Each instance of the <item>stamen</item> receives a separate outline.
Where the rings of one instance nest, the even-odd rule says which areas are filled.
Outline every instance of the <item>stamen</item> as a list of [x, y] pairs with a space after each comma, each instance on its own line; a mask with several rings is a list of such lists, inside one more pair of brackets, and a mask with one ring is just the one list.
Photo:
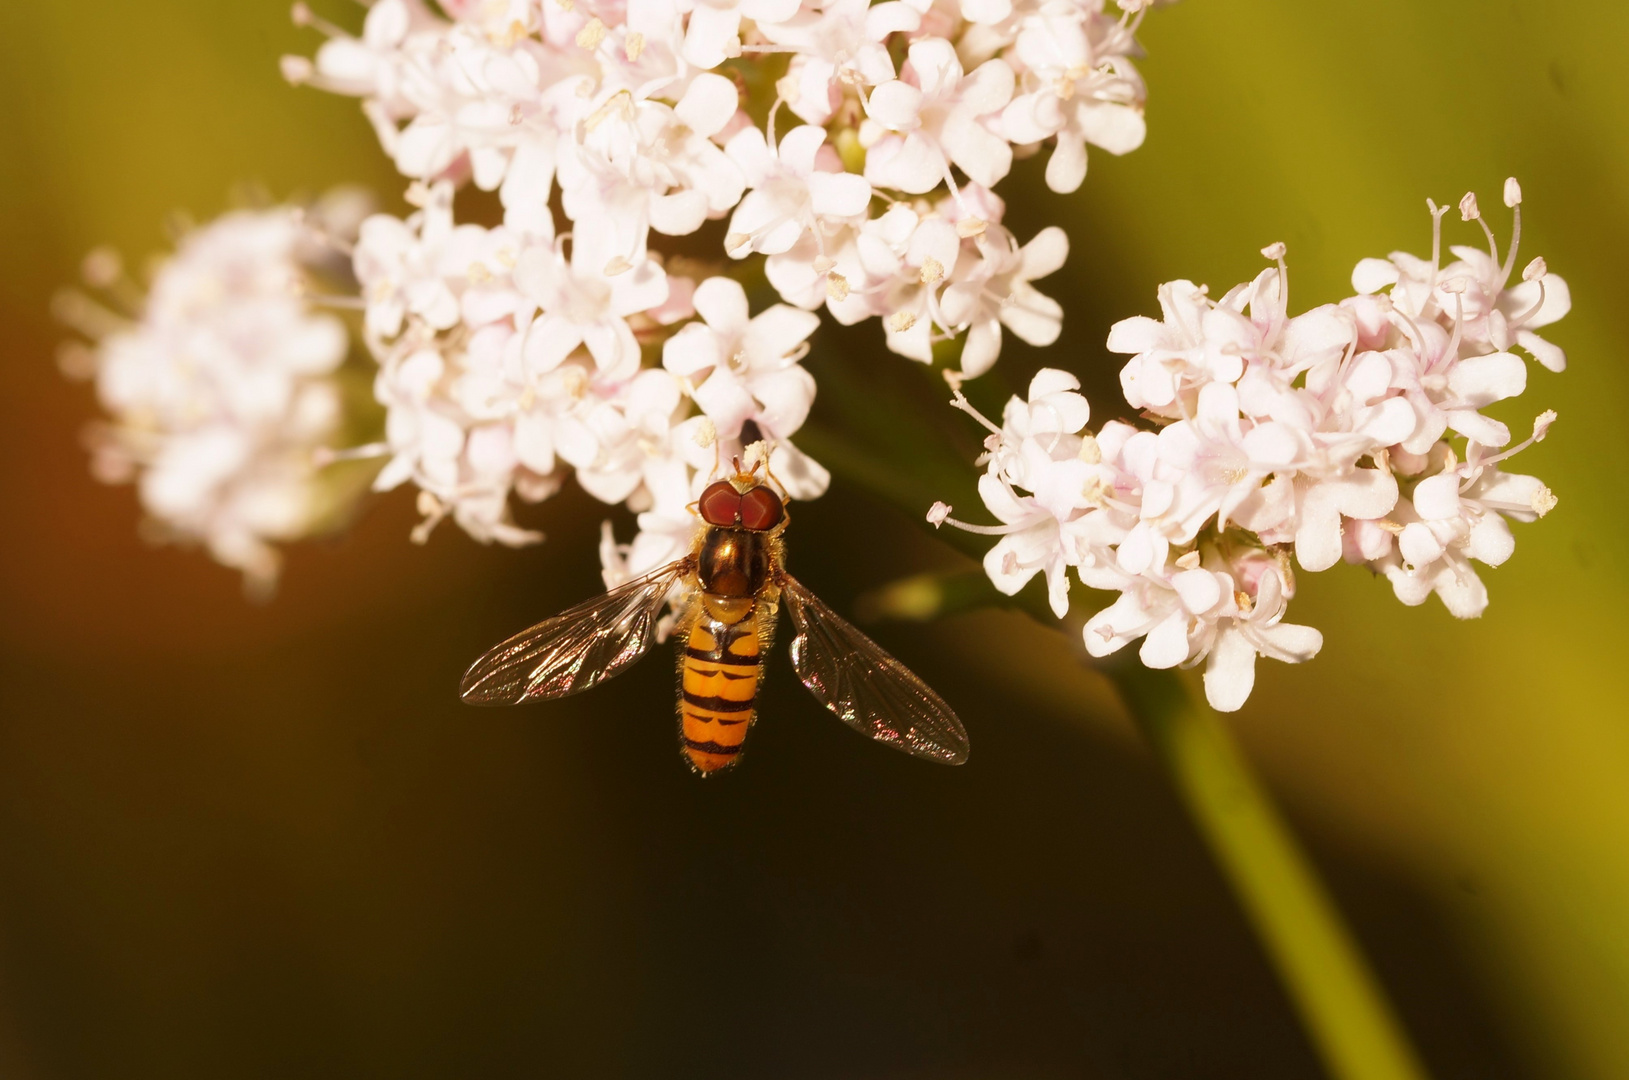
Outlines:
[[[327, 447], [317, 447], [312, 450], [310, 456], [312, 465], [319, 469], [338, 462], [372, 459], [388, 455], [392, 452], [388, 442], [375, 442], [338, 450]], [[423, 495], [429, 493], [421, 493], [421, 503]]]
[[958, 387], [953, 387], [953, 397], [950, 404], [954, 407], [968, 414], [988, 430], [992, 432], [999, 439], [1004, 436], [1003, 430], [994, 424], [975, 408], [969, 402]]
[[607, 25], [597, 17], [592, 17], [582, 28], [575, 37], [575, 44], [580, 48], [590, 51], [596, 50], [607, 35]]

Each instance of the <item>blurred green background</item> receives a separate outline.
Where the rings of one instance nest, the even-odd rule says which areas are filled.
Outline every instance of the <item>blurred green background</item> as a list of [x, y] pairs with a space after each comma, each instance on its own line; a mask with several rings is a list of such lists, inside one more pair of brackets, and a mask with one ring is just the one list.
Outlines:
[[[940, 770], [864, 744], [824, 715], [777, 664], [745, 767], [722, 783], [691, 780], [672, 745], [671, 668], [658, 658], [589, 696], [547, 708], [475, 714], [452, 699], [462, 665], [499, 637], [598, 587], [593, 546], [602, 508], [569, 493], [534, 514], [551, 539], [527, 552], [481, 549], [447, 526], [423, 549], [407, 544], [411, 496], [382, 499], [347, 537], [296, 550], [272, 605], [246, 605], [235, 576], [194, 554], [140, 543], [132, 491], [93, 483], [78, 440], [93, 400], [54, 371], [49, 299], [90, 247], [111, 242], [136, 261], [161, 246], [167, 213], [215, 214], [241, 180], [282, 195], [348, 181], [399, 191], [354, 103], [282, 84], [277, 55], [314, 48], [277, 0], [84, 0], [0, 6], [0, 351], [0, 1076], [26, 1078], [311, 1076], [1308, 1077], [1319, 1067], [1224, 885], [1103, 681], [1078, 663], [1079, 644], [1004, 611], [876, 632], [959, 707], [976, 747], [965, 769]], [[1481, 621], [1457, 625], [1436, 603], [1408, 610], [1358, 568], [1303, 576], [1295, 617], [1324, 629], [1323, 655], [1298, 669], [1264, 663], [1254, 698], [1230, 723], [1285, 806], [1437, 1077], [1629, 1077], [1629, 713], [1624, 675], [1626, 388], [1622, 252], [1629, 248], [1629, 7], [1618, 2], [1189, 2], [1147, 19], [1150, 139], [1125, 160], [1098, 153], [1080, 194], [1051, 196], [1029, 162], [1006, 188], [1016, 233], [1062, 222], [1075, 244], [1067, 268], [1043, 286], [1068, 308], [1064, 340], [1044, 353], [1009, 345], [1000, 376], [1016, 386], [1043, 361], [1080, 372], [1102, 417], [1115, 412], [1117, 363], [1100, 346], [1112, 320], [1153, 309], [1156, 283], [1180, 275], [1223, 289], [1256, 273], [1263, 244], [1288, 242], [1296, 309], [1340, 298], [1357, 258], [1430, 247], [1424, 202], [1478, 190], [1497, 224], [1501, 180], [1517, 174], [1527, 194], [1523, 260], [1538, 253], [1571, 284], [1575, 310], [1551, 335], [1570, 351], [1570, 371], [1534, 374], [1508, 420], [1556, 407], [1561, 424], [1519, 463], [1560, 494], [1559, 510], [1518, 533], [1517, 557], [1488, 576], [1494, 604]], [[792, 557], [801, 576], [838, 606], [902, 573], [958, 563], [903, 513], [842, 482], [799, 514]], [[866, 329], [827, 336], [809, 365], [827, 388], [863, 379], [932, 409], [937, 396]], [[864, 445], [855, 413], [828, 399], [815, 421]], [[932, 467], [972, 476], [944, 440], [921, 448]], [[360, 11], [334, 0], [326, 12], [354, 25]]]

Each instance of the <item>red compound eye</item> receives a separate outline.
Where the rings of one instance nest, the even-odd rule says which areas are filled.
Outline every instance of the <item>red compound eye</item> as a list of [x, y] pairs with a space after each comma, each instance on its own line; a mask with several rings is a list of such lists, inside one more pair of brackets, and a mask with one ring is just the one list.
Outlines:
[[742, 497], [729, 481], [717, 481], [706, 488], [698, 501], [698, 511], [703, 520], [713, 526], [727, 528], [735, 526], [742, 515]]
[[782, 521], [784, 516], [784, 506], [779, 496], [767, 486], [758, 485], [740, 497], [741, 524], [746, 529], [754, 531], [766, 531], [772, 529]]

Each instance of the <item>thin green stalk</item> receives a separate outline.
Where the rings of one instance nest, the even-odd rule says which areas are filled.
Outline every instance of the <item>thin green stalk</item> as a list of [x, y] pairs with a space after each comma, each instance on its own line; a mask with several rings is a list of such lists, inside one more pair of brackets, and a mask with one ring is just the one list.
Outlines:
[[1424, 1080], [1425, 1074], [1373, 976], [1312, 868], [1224, 725], [1210, 710], [1197, 706], [1176, 674], [1126, 662], [1108, 672], [1207, 842], [1270, 957], [1329, 1073], [1340, 1080]]
[[[1224, 725], [1207, 709], [1196, 704], [1174, 672], [1146, 669], [1130, 656], [1099, 667], [1116, 685], [1236, 894], [1331, 1076], [1337, 1080], [1425, 1080], [1426, 1075], [1334, 905]], [[973, 499], [969, 471], [943, 467], [956, 452], [925, 418], [933, 413], [903, 406], [871, 385], [879, 374], [856, 371], [859, 362], [835, 352], [822, 358], [822, 394], [844, 421], [839, 428], [807, 425], [798, 442], [845, 481], [889, 500], [920, 521], [935, 498]], [[1035, 587], [1010, 598], [1000, 596], [976, 573], [914, 578], [868, 595], [862, 604], [874, 617], [920, 619], [985, 603], [1023, 608], [1045, 626], [1060, 628]], [[938, 537], [977, 559], [987, 550], [989, 539], [946, 529]], [[943, 398], [938, 385], [915, 386], [918, 405]], [[866, 443], [854, 441], [849, 432], [865, 432]]]

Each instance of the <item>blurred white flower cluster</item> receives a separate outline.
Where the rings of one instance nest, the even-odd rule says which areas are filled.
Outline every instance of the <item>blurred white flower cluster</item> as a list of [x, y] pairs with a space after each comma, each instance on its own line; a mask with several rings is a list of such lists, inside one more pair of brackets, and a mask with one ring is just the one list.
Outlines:
[[102, 249], [86, 259], [86, 283], [107, 293], [108, 305], [76, 292], [58, 298], [58, 313], [95, 341], [94, 348], [72, 345], [63, 354], [70, 373], [92, 377], [109, 420], [91, 429], [94, 473], [106, 482], [135, 482], [154, 539], [203, 544], [217, 561], [242, 571], [249, 591], [264, 593], [275, 581], [281, 557], [273, 544], [311, 535], [336, 513], [335, 491], [320, 475], [320, 451], [340, 434], [344, 421], [341, 389], [333, 376], [348, 354], [348, 334], [342, 321], [312, 305], [313, 274], [332, 259], [331, 239], [354, 230], [367, 206], [355, 193], [340, 192], [311, 208], [289, 207], [231, 212], [183, 236], [175, 253], [156, 267], [145, 295], [124, 274], [116, 254]]
[[[690, 535], [689, 504], [716, 460], [760, 439], [773, 448], [769, 466], [794, 498], [819, 496], [830, 477], [791, 442], [811, 407], [816, 382], [799, 363], [822, 306], [844, 325], [879, 317], [891, 350], [926, 364], [936, 344], [962, 335], [961, 371], [976, 376], [997, 360], [1004, 328], [1037, 346], [1057, 339], [1062, 309], [1030, 284], [1063, 264], [1068, 241], [1051, 227], [1021, 245], [1001, 224], [1004, 203], [991, 191], [1017, 156], [1051, 146], [1046, 182], [1057, 192], [1075, 191], [1086, 173], [1086, 143], [1123, 154], [1142, 143], [1144, 86], [1131, 63], [1143, 1], [1122, 0], [1115, 16], [1098, 0], [450, 0], [375, 0], [355, 37], [295, 6], [296, 19], [329, 35], [313, 58], [284, 58], [289, 79], [359, 98], [419, 209], [405, 221], [378, 215], [365, 223], [355, 250], [369, 345], [381, 365], [376, 394], [389, 411], [383, 489], [411, 480], [421, 490], [422, 534], [447, 515], [476, 538], [520, 545], [539, 536], [514, 524], [510, 497], [544, 499], [571, 470], [590, 495], [640, 511], [641, 534], [630, 548], [606, 543], [608, 581], [669, 559]], [[493, 228], [455, 220], [454, 190], [467, 183], [496, 195], [504, 220]], [[738, 277], [752, 255], [783, 302], [753, 315]], [[699, 233], [713, 220], [723, 243], [708, 260], [682, 259], [670, 238]]]
[[[1091, 435], [1088, 406], [1073, 376], [1048, 368], [1035, 377], [1026, 400], [1013, 397], [991, 435], [979, 492], [999, 527], [960, 526], [1003, 536], [984, 560], [990, 579], [1008, 595], [1044, 571], [1054, 612], [1067, 613], [1070, 567], [1085, 585], [1121, 595], [1087, 621], [1083, 637], [1091, 655], [1104, 656], [1141, 637], [1141, 662], [1154, 669], [1205, 663], [1206, 696], [1217, 710], [1237, 710], [1251, 691], [1258, 654], [1293, 663], [1311, 659], [1323, 642], [1318, 630], [1282, 621], [1296, 585], [1290, 555], [1306, 571], [1322, 571], [1345, 559], [1386, 575], [1400, 601], [1415, 606], [1435, 592], [1454, 616], [1481, 615], [1489, 599], [1472, 561], [1498, 566], [1514, 551], [1509, 521], [1533, 521], [1556, 506], [1556, 497], [1536, 478], [1502, 471], [1505, 460], [1545, 435], [1556, 414], [1541, 413], [1529, 438], [1512, 446], [1511, 430], [1482, 410], [1524, 392], [1530, 357], [1554, 372], [1564, 368], [1563, 352], [1534, 332], [1568, 313], [1568, 287], [1537, 258], [1517, 272], [1521, 191], [1510, 179], [1503, 200], [1515, 213], [1514, 235], [1503, 257], [1473, 194], [1460, 201], [1461, 218], [1482, 226], [1488, 247], [1452, 246], [1453, 261], [1442, 265], [1439, 208], [1432, 204], [1434, 240], [1429, 261], [1400, 252], [1356, 266], [1353, 297], [1289, 317], [1283, 244], [1263, 251], [1278, 264], [1213, 301], [1203, 286], [1176, 280], [1159, 288], [1162, 318], [1129, 318], [1111, 328], [1108, 348], [1132, 356], [1120, 374], [1125, 397], [1157, 430], [1111, 421]], [[929, 520], [948, 522], [949, 508], [939, 503]]]

